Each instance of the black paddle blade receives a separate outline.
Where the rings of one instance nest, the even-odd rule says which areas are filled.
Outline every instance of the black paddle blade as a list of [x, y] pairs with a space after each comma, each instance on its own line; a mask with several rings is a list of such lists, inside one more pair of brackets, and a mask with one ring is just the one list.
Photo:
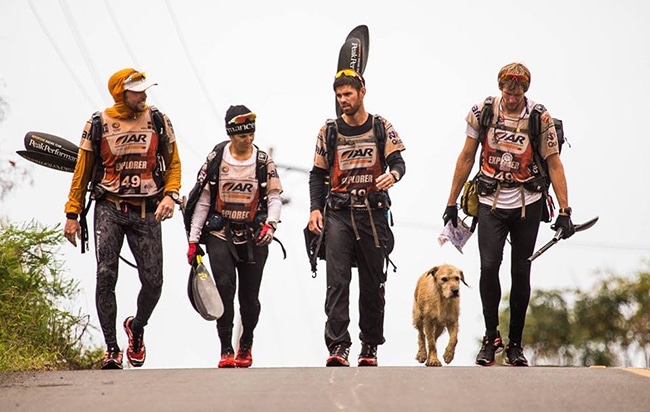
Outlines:
[[30, 131], [26, 133], [24, 140], [25, 149], [31, 152], [39, 152], [59, 157], [65, 160], [76, 162], [79, 148], [77, 145], [61, 137], [47, 133], [34, 131]]
[[[361, 46], [361, 50], [360, 55], [359, 62], [355, 70], [363, 75], [366, 67], [368, 57], [369, 47], [369, 31], [367, 25], [359, 25], [350, 32], [347, 37], [346, 42], [351, 39], [357, 39]], [[341, 67], [339, 70], [343, 68]]]
[[65, 160], [60, 157], [40, 152], [24, 151], [17, 151], [16, 153], [28, 160], [39, 165], [47, 167], [53, 169], [73, 173], [74, 171], [76, 162], [68, 160]]
[[57, 170], [73, 172], [77, 159], [79, 147], [75, 144], [63, 138], [43, 132], [29, 131], [24, 138], [24, 143], [26, 150], [16, 152], [23, 157], [37, 164]]
[[[351, 69], [363, 75], [367, 64], [369, 45], [369, 36], [368, 27], [364, 25], [360, 25], [353, 29], [348, 35], [345, 42], [340, 48], [337, 66], [337, 74], [340, 70], [347, 69]], [[341, 116], [342, 112], [337, 101], [335, 99], [335, 106], [337, 117]]]

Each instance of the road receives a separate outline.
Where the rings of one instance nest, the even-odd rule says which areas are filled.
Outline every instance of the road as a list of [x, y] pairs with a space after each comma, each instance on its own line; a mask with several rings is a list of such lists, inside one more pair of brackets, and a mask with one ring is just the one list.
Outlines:
[[255, 411], [472, 411], [476, 410], [487, 411], [648, 411], [650, 403], [650, 369], [532, 367], [528, 368], [495, 367], [490, 368], [470, 367], [443, 367], [315, 368], [185, 369], [136, 369], [112, 371], [13, 372], [0, 374], [0, 411], [39, 411]]

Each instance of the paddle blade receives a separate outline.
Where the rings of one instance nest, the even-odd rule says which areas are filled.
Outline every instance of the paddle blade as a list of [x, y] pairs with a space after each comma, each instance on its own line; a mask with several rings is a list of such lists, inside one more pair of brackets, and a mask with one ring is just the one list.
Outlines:
[[207, 269], [203, 263], [197, 262], [193, 267], [191, 271], [188, 287], [188, 294], [193, 307], [205, 320], [215, 320], [219, 318], [223, 315], [224, 309], [223, 303], [221, 297], [211, 276]]
[[[350, 32], [346, 38], [346, 42], [351, 39], [355, 39], [359, 42], [361, 49], [359, 54], [358, 63], [355, 67], [356, 67], [357, 72], [363, 74], [365, 70], [368, 57], [369, 49], [369, 31], [367, 25], [359, 25]], [[339, 70], [343, 68], [342, 66]]]
[[40, 152], [24, 151], [17, 151], [16, 153], [22, 157], [30, 161], [39, 165], [58, 170], [71, 173], [74, 172], [76, 161], [65, 160], [60, 157]]
[[26, 133], [24, 140], [25, 149], [31, 152], [40, 152], [62, 158], [64, 160], [76, 162], [79, 147], [75, 144], [61, 137], [42, 132], [30, 131]]
[[[359, 25], [349, 33], [344, 43], [341, 47], [339, 53], [337, 65], [337, 72], [344, 69], [352, 69], [363, 75], [365, 70], [368, 56], [369, 44], [369, 35], [367, 25]], [[337, 101], [335, 99], [335, 106], [337, 117], [342, 116], [342, 111]]]

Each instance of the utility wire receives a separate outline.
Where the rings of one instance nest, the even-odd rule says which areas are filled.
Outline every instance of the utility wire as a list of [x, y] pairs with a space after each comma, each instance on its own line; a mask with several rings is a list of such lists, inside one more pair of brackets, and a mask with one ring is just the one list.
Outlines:
[[[104, 3], [110, 18], [122, 42], [129, 57], [137, 69], [142, 70], [142, 67], [134, 50], [130, 47], [130, 43], [122, 27], [119, 22], [119, 20], [108, 0], [104, 0]], [[204, 155], [199, 154], [193, 146], [185, 143], [184, 139], [177, 140], [177, 144], [182, 145], [184, 150], [186, 149], [192, 153], [196, 158], [202, 161], [206, 158]], [[158, 93], [156, 93], [156, 100], [161, 100]]]
[[181, 44], [186, 57], [191, 67], [193, 72], [199, 83], [201, 90], [214, 114], [216, 119], [220, 118], [219, 112], [216, 108], [216, 106], [207, 92], [208, 89], [199, 72], [189, 52], [189, 48], [188, 48], [175, 16], [175, 14], [172, 8], [169, 0], [166, 0], [165, 2], [172, 21], [178, 37]]
[[104, 0], [105, 6], [108, 12], [110, 18], [117, 31], [120, 38], [131, 60], [134, 64], [138, 68], [142, 67], [139, 62], [135, 53], [131, 48], [128, 40], [124, 34], [122, 29], [116, 16], [108, 0]]
[[32, 0], [28, 0], [28, 3], [39, 25], [61, 61], [78, 88], [84, 97], [92, 107], [97, 107], [96, 101], [91, 97], [71, 66], [70, 66], [61, 50], [57, 45], [54, 39], [41, 18]]
[[94, 65], [91, 57], [76, 24], [68, 6], [64, 0], [58, 0], [69, 27], [71, 30], [76, 43], [80, 51], [88, 70], [89, 71], [99, 95], [104, 97], [104, 88], [101, 81], [99, 79], [98, 73]]

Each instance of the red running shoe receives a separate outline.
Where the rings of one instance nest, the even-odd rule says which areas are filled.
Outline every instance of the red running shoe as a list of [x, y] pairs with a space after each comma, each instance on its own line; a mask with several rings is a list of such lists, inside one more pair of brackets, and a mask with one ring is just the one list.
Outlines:
[[235, 366], [239, 368], [247, 368], [252, 365], [252, 361], [251, 344], [241, 344], [237, 352], [236, 356], [234, 360]]
[[134, 367], [140, 367], [144, 364], [146, 356], [146, 349], [144, 344], [143, 335], [135, 336], [131, 328], [134, 317], [130, 316], [125, 319], [124, 324], [124, 328], [127, 334], [129, 342], [128, 343], [128, 347], [126, 351], [127, 358], [130, 364]]
[[236, 366], [235, 361], [234, 353], [232, 349], [228, 349], [223, 353], [221, 354], [221, 358], [218, 364], [218, 368], [233, 368]]
[[328, 358], [326, 362], [327, 367], [349, 367], [348, 355], [349, 357], [349, 347], [344, 346], [340, 344], [334, 347], [330, 352], [330, 356]]
[[105, 370], [114, 369], [123, 369], [122, 359], [123, 355], [121, 351], [115, 351], [107, 350], [101, 364], [101, 369]]
[[358, 358], [358, 366], [371, 366], [375, 367], [378, 366], [377, 355], [377, 346], [367, 343], [362, 343], [362, 348]]

